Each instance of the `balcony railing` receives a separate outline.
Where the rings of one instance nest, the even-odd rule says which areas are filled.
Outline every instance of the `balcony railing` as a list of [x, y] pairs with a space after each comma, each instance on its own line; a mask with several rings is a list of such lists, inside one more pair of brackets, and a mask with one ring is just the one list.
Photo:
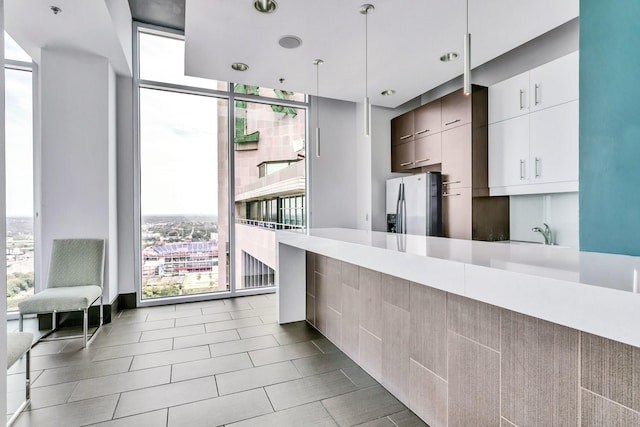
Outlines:
[[305, 228], [305, 227], [301, 225], [297, 225], [281, 223], [264, 221], [248, 219], [240, 218], [236, 218], [236, 223], [246, 225], [258, 227], [267, 229], [276, 230], [301, 230]]

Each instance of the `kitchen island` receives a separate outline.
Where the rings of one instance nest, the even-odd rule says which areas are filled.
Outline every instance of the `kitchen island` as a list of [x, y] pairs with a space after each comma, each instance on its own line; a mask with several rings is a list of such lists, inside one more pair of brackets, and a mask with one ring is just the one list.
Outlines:
[[640, 260], [636, 257], [580, 252], [572, 249], [538, 245], [520, 245], [393, 234], [346, 229], [316, 229], [304, 233], [277, 232], [278, 262], [279, 322], [307, 320], [431, 426], [502, 425], [640, 425], [640, 296], [637, 283]]

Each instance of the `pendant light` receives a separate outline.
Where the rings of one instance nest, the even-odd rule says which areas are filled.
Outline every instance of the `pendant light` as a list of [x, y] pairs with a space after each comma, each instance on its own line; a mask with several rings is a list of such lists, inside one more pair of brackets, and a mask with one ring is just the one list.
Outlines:
[[463, 91], [465, 95], [470, 95], [472, 90], [471, 85], [471, 68], [470, 64], [471, 44], [471, 36], [469, 32], [469, 0], [466, 0], [466, 32], [464, 35], [464, 43], [463, 60], [464, 64], [463, 79]]
[[364, 4], [360, 6], [360, 13], [365, 16], [365, 86], [364, 109], [364, 135], [368, 137], [370, 136], [370, 101], [368, 95], [368, 14], [376, 8], [371, 4]]
[[315, 108], [316, 118], [315, 140], [316, 148], [316, 157], [320, 158], [320, 131], [319, 108], [319, 67], [325, 62], [321, 59], [316, 59], [312, 62], [316, 67], [316, 104]]

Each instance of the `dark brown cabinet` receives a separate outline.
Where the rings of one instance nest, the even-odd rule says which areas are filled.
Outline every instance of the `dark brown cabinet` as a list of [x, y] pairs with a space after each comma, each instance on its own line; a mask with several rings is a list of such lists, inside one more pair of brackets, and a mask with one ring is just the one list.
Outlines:
[[474, 97], [474, 93], [465, 96], [461, 89], [441, 98], [442, 108], [442, 132], [471, 122], [472, 120], [472, 101]]
[[451, 238], [485, 240], [509, 240], [509, 197], [489, 197], [488, 180], [488, 91], [486, 87], [473, 86], [472, 95], [465, 96], [461, 89], [392, 120], [392, 172], [405, 172], [441, 169], [443, 184], [443, 223], [444, 235]]
[[396, 145], [413, 140], [414, 138], [414, 111], [410, 111], [392, 120], [392, 145]]
[[443, 186], [447, 189], [472, 187], [472, 170], [473, 166], [472, 157], [472, 134], [471, 123], [442, 132], [442, 162]]
[[[440, 135], [441, 129], [441, 104], [439, 99], [395, 118], [391, 121], [392, 133], [392, 172], [398, 172], [441, 163]], [[414, 151], [410, 153], [408, 142], [416, 142], [410, 146]]]
[[441, 132], [441, 123], [442, 119], [441, 108], [441, 100], [439, 99], [429, 103], [414, 110], [415, 115], [414, 118], [414, 129], [415, 137], [418, 138], [435, 134]]
[[443, 226], [444, 236], [452, 238], [463, 239], [470, 239], [472, 235], [472, 218], [473, 200], [470, 188], [455, 188], [443, 193], [442, 203], [443, 219]]
[[414, 168], [415, 145], [413, 140], [399, 144], [392, 146], [392, 150], [391, 154], [392, 160], [392, 171], [407, 171]]
[[415, 160], [414, 167], [419, 167], [432, 165], [441, 163], [442, 159], [441, 138], [441, 133], [434, 134], [414, 140], [415, 146]]

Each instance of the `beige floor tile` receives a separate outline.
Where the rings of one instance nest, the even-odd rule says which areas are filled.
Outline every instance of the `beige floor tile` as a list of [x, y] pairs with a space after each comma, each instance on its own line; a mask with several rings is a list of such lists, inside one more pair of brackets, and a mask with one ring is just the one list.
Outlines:
[[245, 369], [254, 367], [247, 353], [239, 353], [230, 355], [176, 364], [172, 365], [172, 382], [182, 381], [202, 377]]
[[14, 426], [17, 427], [58, 427], [81, 426], [104, 421], [111, 419], [118, 400], [118, 394], [109, 396], [75, 402], [28, 411], [21, 414]]
[[220, 426], [244, 419], [251, 418], [269, 413], [273, 411], [268, 399], [263, 389], [257, 389], [197, 402], [170, 408], [168, 427]]
[[166, 409], [146, 413], [117, 419], [102, 423], [94, 424], [90, 427], [159, 427], [166, 426], [168, 410]]
[[209, 350], [207, 346], [201, 346], [199, 347], [195, 347], [183, 349], [160, 352], [136, 356], [135, 355], [131, 366], [131, 370], [147, 369], [154, 367], [178, 363], [210, 358]]
[[203, 333], [196, 335], [181, 337], [174, 338], [174, 349], [184, 348], [230, 341], [239, 340], [240, 338], [236, 330], [228, 330], [209, 333]]
[[224, 395], [238, 392], [301, 378], [301, 375], [292, 363], [288, 361], [270, 365], [248, 369], [217, 375], [216, 378], [219, 394]]
[[163, 366], [161, 367], [94, 378], [80, 381], [68, 400], [71, 401], [81, 400], [149, 387], [169, 383], [171, 374], [171, 366]]
[[159, 409], [170, 407], [212, 398], [217, 396], [215, 381], [213, 377], [202, 378], [148, 388], [122, 393], [115, 412], [116, 418], [152, 411]]

